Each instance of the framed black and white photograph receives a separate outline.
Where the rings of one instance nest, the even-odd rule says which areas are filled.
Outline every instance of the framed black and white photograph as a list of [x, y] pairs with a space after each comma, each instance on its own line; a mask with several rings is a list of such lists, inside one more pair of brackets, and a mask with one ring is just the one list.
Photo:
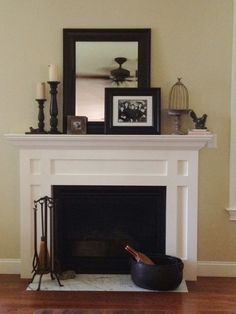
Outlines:
[[110, 134], [160, 134], [160, 88], [105, 88], [105, 133]]
[[87, 117], [83, 116], [67, 116], [67, 134], [86, 134], [87, 132]]

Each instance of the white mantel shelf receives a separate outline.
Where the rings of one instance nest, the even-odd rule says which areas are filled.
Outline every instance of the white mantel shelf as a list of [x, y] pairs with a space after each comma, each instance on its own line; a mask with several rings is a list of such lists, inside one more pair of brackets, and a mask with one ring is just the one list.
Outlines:
[[216, 148], [216, 135], [212, 134], [208, 135], [81, 135], [53, 134], [39, 135], [41, 134], [5, 134], [6, 139], [14, 145], [22, 148], [35, 149], [43, 148], [50, 149], [70, 149], [87, 148], [96, 149], [106, 148], [119, 149], [123, 148], [136, 149], [146, 149], [173, 150], [199, 150], [204, 147], [212, 148]]

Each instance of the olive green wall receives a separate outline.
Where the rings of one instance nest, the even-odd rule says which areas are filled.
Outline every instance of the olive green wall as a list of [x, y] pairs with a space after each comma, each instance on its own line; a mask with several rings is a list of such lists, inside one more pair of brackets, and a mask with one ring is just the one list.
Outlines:
[[[234, 261], [236, 253], [235, 223], [230, 221], [225, 209], [228, 205], [230, 118], [230, 97], [233, 9], [233, 0], [227, 0], [80, 0], [0, 0], [0, 135], [0, 188], [1, 192], [0, 215], [0, 259], [19, 258], [19, 221], [18, 150], [6, 141], [3, 134], [8, 133], [23, 133], [31, 126], [37, 126], [37, 106], [34, 100], [36, 83], [48, 79], [48, 63], [57, 63], [62, 71], [62, 28], [152, 28], [151, 67], [151, 86], [162, 88], [162, 119], [163, 133], [169, 133], [171, 122], [164, 111], [167, 107], [168, 94], [171, 86], [175, 83], [177, 76], [181, 76], [189, 91], [191, 107], [199, 114], [208, 113], [207, 127], [218, 135], [218, 149], [203, 149], [200, 154], [199, 199], [199, 234], [198, 259], [204, 261]], [[58, 105], [61, 106], [61, 86]], [[186, 125], [192, 125], [189, 119]]]

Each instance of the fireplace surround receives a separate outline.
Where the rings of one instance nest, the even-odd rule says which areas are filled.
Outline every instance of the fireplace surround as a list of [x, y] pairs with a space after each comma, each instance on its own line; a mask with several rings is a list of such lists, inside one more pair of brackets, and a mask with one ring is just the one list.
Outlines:
[[196, 280], [197, 272], [197, 225], [198, 203], [198, 164], [199, 150], [205, 147], [215, 147], [215, 135], [104, 135], [40, 135], [6, 134], [7, 140], [20, 148], [20, 223], [21, 229], [20, 233], [21, 253], [21, 278], [31, 278], [33, 250], [33, 201], [45, 195], [51, 196], [52, 186], [56, 185], [87, 186], [166, 186], [166, 216], [165, 253], [179, 257], [184, 261], [184, 278], [188, 280]]

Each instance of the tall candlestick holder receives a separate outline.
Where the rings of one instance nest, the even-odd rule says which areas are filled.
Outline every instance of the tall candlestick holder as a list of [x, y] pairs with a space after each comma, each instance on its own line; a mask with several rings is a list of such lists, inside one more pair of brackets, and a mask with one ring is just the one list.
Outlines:
[[50, 131], [47, 133], [52, 134], [58, 134], [62, 133], [57, 129], [58, 120], [57, 117], [58, 113], [57, 98], [57, 87], [60, 82], [58, 81], [49, 81], [47, 82], [50, 86], [50, 92], [51, 96], [50, 105], [50, 117], [51, 115], [50, 122]]
[[30, 127], [30, 132], [26, 132], [26, 134], [47, 134], [48, 132], [44, 130], [44, 125], [45, 127], [44, 120], [44, 104], [46, 100], [47, 99], [36, 99], [37, 102], [39, 106], [38, 105], [39, 110], [38, 115], [38, 128], [36, 128]]

